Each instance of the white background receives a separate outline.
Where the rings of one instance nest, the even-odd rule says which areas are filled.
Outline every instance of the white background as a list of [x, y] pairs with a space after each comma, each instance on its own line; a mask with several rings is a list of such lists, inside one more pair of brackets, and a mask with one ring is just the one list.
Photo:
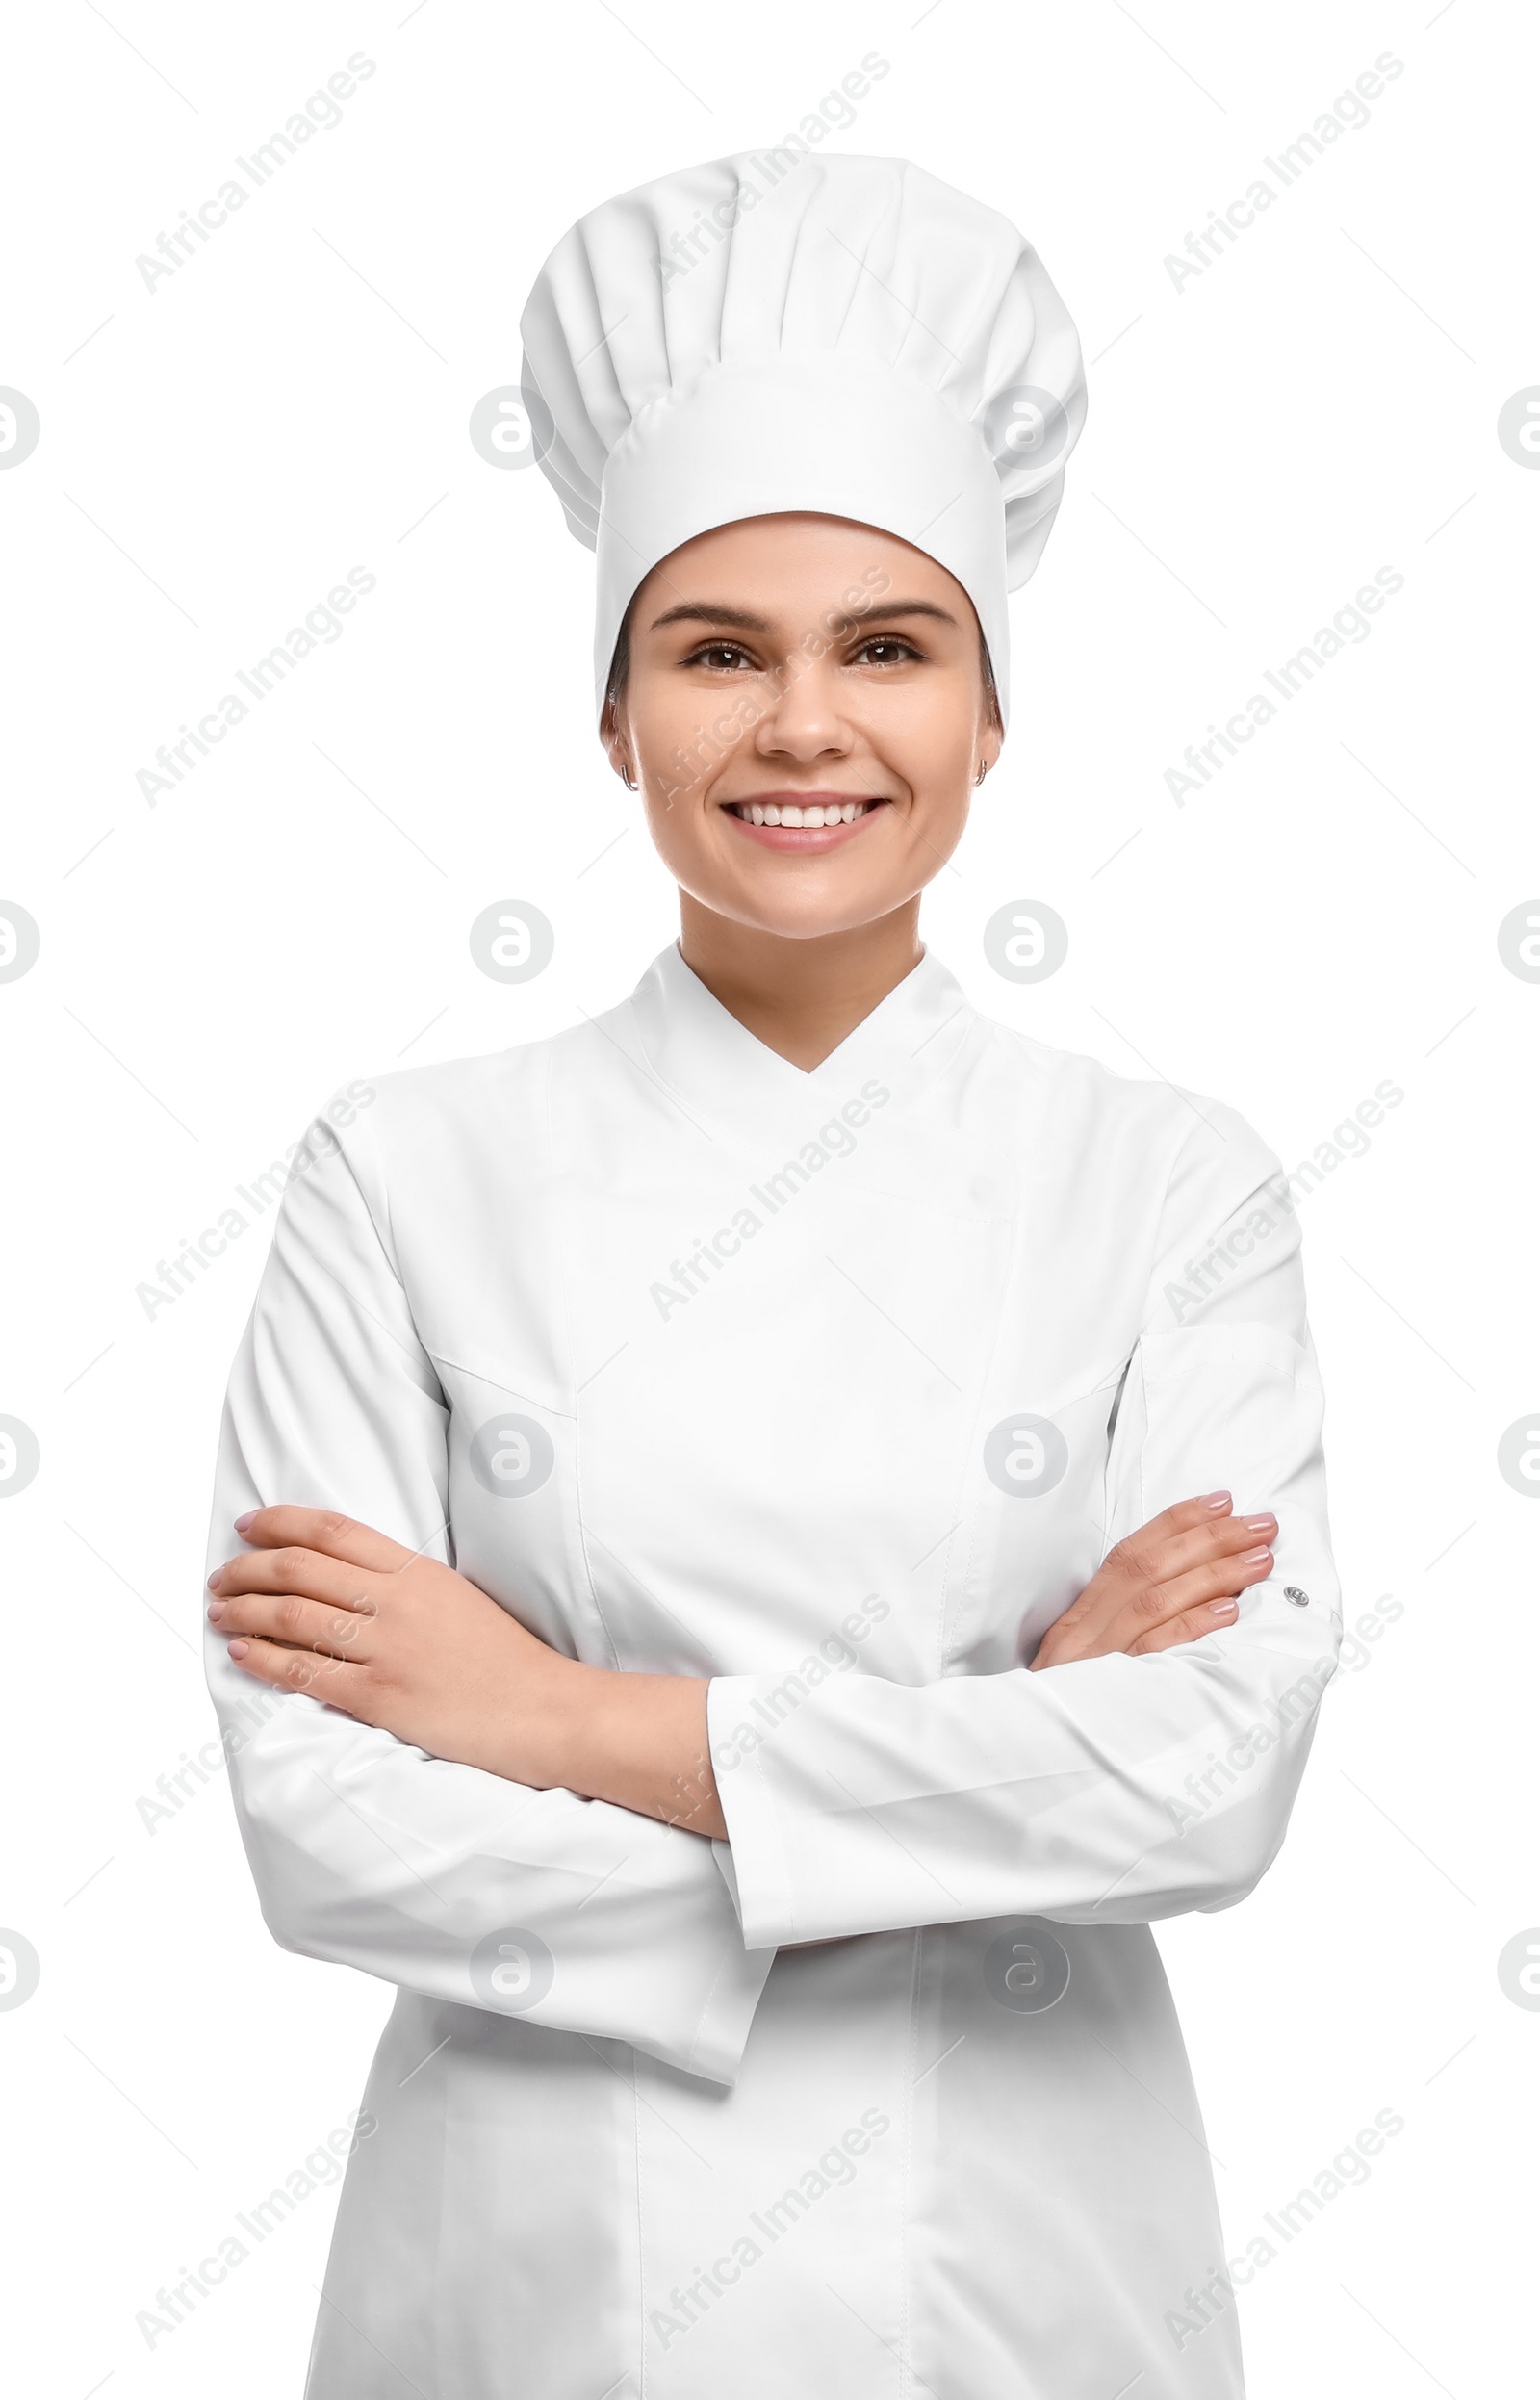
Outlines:
[[[1383, 2108], [1405, 2120], [1373, 2167], [1256, 2276], [1242, 2304], [1252, 2399], [1507, 2391], [1533, 2348], [1519, 2304], [1540, 2023], [1499, 1988], [1498, 1952], [1540, 1918], [1532, 1836], [1533, 1508], [1496, 1469], [1501, 1433], [1536, 1403], [1532, 1093], [1540, 991], [1499, 960], [1498, 923], [1540, 890], [1532, 743], [1537, 475], [1499, 446], [1499, 408], [1540, 377], [1533, 261], [1537, 21], [1520, 5], [968, 5], [707, 10], [645, 0], [225, 8], [66, 0], [12, 15], [3, 131], [7, 298], [0, 373], [41, 415], [36, 453], [0, 478], [7, 828], [0, 889], [41, 925], [38, 964], [0, 991], [10, 1146], [1, 1408], [36, 1430], [42, 1468], [0, 1511], [6, 1561], [3, 1924], [37, 1948], [41, 1984], [0, 2023], [10, 2361], [29, 2395], [297, 2393], [336, 2196], [321, 2190], [153, 2348], [135, 2321], [355, 2106], [388, 1992], [358, 1974], [282, 1954], [263, 1928], [220, 1775], [149, 1827], [139, 1803], [214, 1731], [195, 1650], [218, 1401], [268, 1240], [265, 1219], [151, 1320], [135, 1289], [220, 1213], [344, 1078], [535, 1038], [621, 997], [673, 931], [672, 892], [591, 732], [590, 565], [538, 475], [494, 472], [466, 437], [473, 403], [519, 375], [518, 311], [540, 260], [582, 208], [680, 164], [780, 139], [874, 48], [890, 65], [830, 148], [906, 155], [1011, 215], [1038, 246], [1083, 333], [1091, 409], [1043, 565], [1014, 605], [1014, 726], [963, 848], [929, 897], [928, 939], [987, 1011], [1132, 1075], [1163, 1075], [1236, 1103], [1293, 1167], [1387, 1078], [1405, 1098], [1303, 1206], [1348, 1624], [1390, 1592], [1404, 1612], [1333, 1690], [1285, 1852], [1243, 1909], [1162, 1927], [1236, 2252]], [[356, 563], [378, 578], [343, 631], [152, 807], [135, 778]], [[1241, 755], [1178, 806], [1163, 778], [1385, 565], [1405, 586]], [[377, 70], [244, 208], [151, 291], [134, 263], [358, 50]], [[1177, 289], [1166, 262], [1388, 50], [1404, 71], [1217, 260]], [[1039, 987], [1003, 982], [982, 955], [985, 920], [1018, 896], [1050, 902], [1071, 930], [1067, 964]], [[557, 929], [553, 965], [523, 987], [488, 981], [466, 945], [476, 913], [510, 895], [536, 902]]]

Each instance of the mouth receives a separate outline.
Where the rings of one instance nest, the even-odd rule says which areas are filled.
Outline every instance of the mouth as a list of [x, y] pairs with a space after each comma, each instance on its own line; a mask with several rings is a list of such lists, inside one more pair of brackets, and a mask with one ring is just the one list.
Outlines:
[[723, 803], [724, 812], [758, 846], [796, 853], [822, 852], [843, 844], [892, 803], [871, 795], [850, 796], [841, 793], [801, 794], [782, 791]]

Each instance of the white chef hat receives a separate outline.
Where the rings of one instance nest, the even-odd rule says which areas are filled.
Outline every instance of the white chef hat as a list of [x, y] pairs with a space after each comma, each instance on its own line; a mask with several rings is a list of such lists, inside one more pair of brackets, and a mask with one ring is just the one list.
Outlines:
[[541, 468], [561, 497], [570, 529], [597, 552], [596, 699], [602, 711], [616, 639], [630, 599], [648, 572], [683, 542], [719, 525], [770, 512], [815, 511], [876, 526], [927, 553], [954, 575], [975, 606], [1005, 711], [1010, 659], [1006, 595], [1033, 573], [1062, 496], [1064, 462], [1084, 423], [1086, 396], [1078, 334], [1035, 251], [1007, 219], [902, 160], [778, 151], [740, 153], [681, 170], [607, 200], [573, 224], [543, 266], [522, 317], [524, 390]]

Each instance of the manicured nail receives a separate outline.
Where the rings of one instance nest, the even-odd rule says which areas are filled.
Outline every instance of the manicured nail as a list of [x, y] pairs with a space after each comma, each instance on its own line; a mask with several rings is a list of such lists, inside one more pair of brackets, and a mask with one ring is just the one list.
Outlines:
[[1271, 1556], [1270, 1549], [1265, 1544], [1247, 1550], [1240, 1554], [1239, 1562], [1247, 1565], [1268, 1561]]
[[1241, 1520], [1245, 1529], [1259, 1534], [1270, 1534], [1277, 1530], [1277, 1518], [1269, 1511]]
[[206, 1587], [212, 1590], [218, 1590], [223, 1569], [218, 1567], [208, 1576]]
[[209, 1619], [217, 1624], [225, 1613], [225, 1603], [221, 1601], [216, 1601], [209, 1606], [206, 1613]]
[[230, 1658], [237, 1661], [244, 1657], [247, 1653], [249, 1645], [245, 1640], [238, 1639], [230, 1642], [227, 1646], [227, 1653]]
[[1206, 1495], [1201, 1504], [1205, 1509], [1214, 1513], [1221, 1513], [1231, 1505], [1232, 1496], [1230, 1492], [1222, 1490]]
[[1210, 1613], [1219, 1619], [1228, 1619], [1237, 1613], [1238, 1604], [1234, 1598], [1218, 1600], [1210, 1605]]
[[237, 1517], [234, 1521], [234, 1529], [244, 1535], [253, 1520], [256, 1510], [250, 1510]]

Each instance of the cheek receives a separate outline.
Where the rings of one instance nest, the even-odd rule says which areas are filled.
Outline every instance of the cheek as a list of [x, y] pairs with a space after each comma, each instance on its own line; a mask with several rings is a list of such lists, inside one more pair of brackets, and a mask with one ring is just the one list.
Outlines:
[[905, 875], [918, 887], [933, 880], [960, 845], [968, 824], [972, 795], [971, 781], [966, 775], [949, 777], [944, 786], [935, 785], [918, 796], [904, 831], [907, 838], [902, 853]]
[[754, 731], [754, 699], [741, 684], [726, 684], [721, 690], [683, 688], [650, 700], [629, 711], [629, 731], [639, 776], [647, 792], [678, 803], [702, 792]]
[[699, 849], [700, 807], [695, 791], [684, 785], [672, 791], [653, 775], [644, 775], [642, 790], [643, 808], [648, 833], [656, 852], [677, 880], [686, 880], [687, 865]]
[[958, 664], [937, 665], [911, 679], [869, 686], [860, 705], [860, 719], [875, 744], [898, 748], [933, 772], [944, 774], [969, 755], [979, 735], [981, 712], [974, 676]]
[[965, 695], [918, 690], [891, 695], [886, 707], [871, 711], [863, 728], [872, 753], [910, 788], [922, 813], [965, 811], [978, 760], [980, 735]]

